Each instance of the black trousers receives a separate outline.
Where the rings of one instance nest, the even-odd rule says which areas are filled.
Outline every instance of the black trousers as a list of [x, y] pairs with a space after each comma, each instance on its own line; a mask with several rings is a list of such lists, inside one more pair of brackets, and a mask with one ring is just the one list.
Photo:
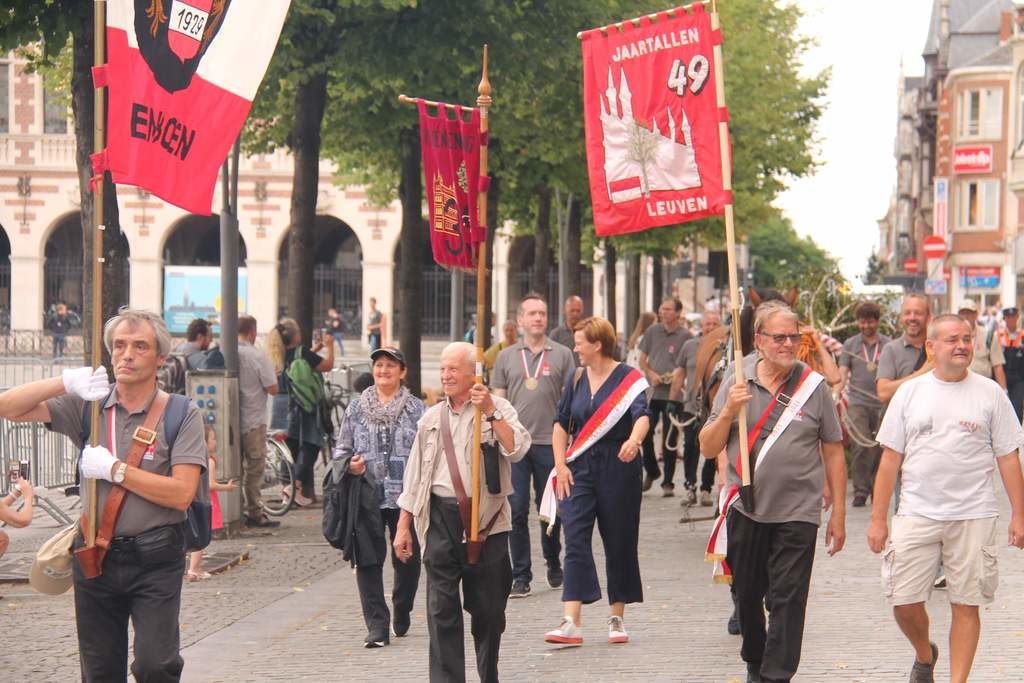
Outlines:
[[[683, 429], [684, 449], [684, 467], [685, 485], [687, 489], [696, 489], [697, 472], [700, 456], [698, 438], [699, 430], [696, 420]], [[708, 492], [712, 491], [717, 470], [715, 460], [705, 460], [700, 475], [700, 490]], [[683, 418], [684, 422], [694, 417], [691, 413], [684, 413]]]
[[[469, 565], [463, 538], [463, 527], [455, 499], [432, 496], [430, 518], [423, 560], [427, 577], [427, 617], [430, 642], [429, 651], [430, 681], [437, 683], [462, 682], [466, 680], [465, 667], [463, 609], [470, 614], [478, 674], [482, 683], [498, 682], [498, 662], [501, 637], [505, 629], [505, 611], [512, 581], [507, 532], [487, 536], [479, 561], [476, 565]], [[460, 582], [464, 601], [460, 601]]]
[[[795, 675], [800, 659], [806, 608], [818, 528], [813, 524], [802, 522], [790, 522], [774, 524], [755, 522], [734, 509], [730, 511], [727, 520], [727, 562], [731, 569], [742, 638], [741, 657], [747, 663], [760, 663], [760, 673], [765, 682], [788, 681]], [[767, 632], [765, 621], [766, 596], [769, 615]]]
[[1022, 408], [1024, 408], [1024, 381], [1008, 382], [1008, 394], [1019, 422], [1022, 417]]
[[[388, 641], [391, 618], [384, 594], [383, 575], [383, 564], [369, 566], [357, 566], [356, 576], [364, 620], [368, 630], [367, 641]], [[406, 563], [399, 560], [391, 548], [391, 562], [394, 574], [392, 600], [395, 614], [407, 617], [412, 610], [418, 585], [421, 566], [419, 544], [413, 533], [414, 554]], [[380, 510], [383, 523], [393, 544], [400, 510], [386, 508]], [[387, 550], [382, 548], [378, 552], [383, 559]]]
[[666, 449], [665, 444], [671, 425], [667, 412], [672, 402], [660, 399], [654, 399], [649, 402], [650, 415], [650, 427], [643, 443], [643, 463], [644, 469], [648, 476], [655, 480], [662, 474], [657, 463], [654, 441], [654, 431], [660, 418], [662, 424], [662, 433], [661, 446], [664, 469], [664, 477], [662, 485], [672, 487], [677, 454]]
[[101, 576], [91, 579], [84, 578], [77, 562], [72, 562], [76, 621], [82, 678], [86, 682], [124, 681], [127, 677], [129, 617], [134, 628], [134, 660], [131, 665], [131, 673], [138, 682], [175, 682], [180, 680], [185, 661], [180, 655], [179, 610], [185, 559], [184, 537], [182, 533], [175, 559], [150, 565], [127, 545], [113, 544], [105, 557]]

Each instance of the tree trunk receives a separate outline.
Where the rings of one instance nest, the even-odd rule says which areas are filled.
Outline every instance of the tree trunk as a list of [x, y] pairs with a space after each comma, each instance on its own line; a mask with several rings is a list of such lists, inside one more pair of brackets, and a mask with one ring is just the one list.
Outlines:
[[[85, 362], [90, 363], [93, 342], [91, 321], [93, 312], [92, 288], [93, 284], [92, 269], [94, 260], [93, 239], [93, 194], [90, 187], [90, 180], [93, 174], [90, 156], [93, 152], [94, 136], [94, 91], [91, 72], [94, 46], [91, 24], [76, 24], [72, 30], [73, 50], [73, 62], [71, 78], [72, 103], [76, 144], [76, 163], [78, 172], [83, 244], [82, 311], [84, 351]], [[104, 321], [116, 315], [118, 309], [127, 302], [128, 291], [124, 266], [128, 259], [128, 243], [121, 231], [115, 187], [108, 172], [103, 180], [104, 202], [103, 283], [100, 313]], [[103, 364], [109, 367], [110, 361], [109, 354], [103, 349]]]
[[311, 344], [314, 318], [313, 303], [314, 278], [313, 274], [316, 208], [318, 194], [321, 130], [326, 100], [326, 75], [320, 74], [297, 86], [295, 97], [295, 112], [288, 141], [288, 145], [294, 157], [293, 189], [290, 206], [289, 247], [289, 261], [286, 281], [288, 308], [291, 317], [295, 319], [302, 331], [303, 344]]
[[401, 170], [400, 174], [399, 195], [402, 207], [402, 225], [400, 237], [401, 255], [398, 295], [400, 299], [399, 314], [400, 347], [405, 357], [408, 370], [406, 382], [413, 395], [421, 395], [421, 346], [423, 310], [422, 254], [430, 248], [426, 241], [427, 232], [425, 228], [422, 213], [422, 188], [420, 146], [418, 128], [402, 130], [399, 138]]
[[640, 288], [641, 255], [637, 253], [627, 254], [626, 265], [626, 300], [625, 317], [622, 330], [632, 330], [641, 312]]
[[[581, 239], [582, 201], [574, 196], [570, 203], [567, 221], [566, 240], [566, 248], [565, 252], [568, 264], [567, 273], [566, 289], [567, 296], [577, 295], [587, 300], [582, 291], [581, 276], [582, 265], [581, 260]], [[559, 302], [560, 307], [563, 302]]]
[[[498, 311], [492, 311], [493, 287], [494, 239], [498, 224], [498, 205], [500, 197], [500, 178], [491, 173], [491, 181], [488, 193], [487, 222], [488, 228], [486, 239], [487, 243], [487, 263], [486, 300], [489, 304], [485, 307], [487, 319], [482, 327], [483, 333], [483, 344], [485, 349], [490, 347], [492, 343], [492, 329], [494, 322], [490, 314]], [[490, 144], [493, 148], [495, 143], [493, 139]]]
[[550, 222], [552, 201], [552, 193], [550, 189], [545, 187], [538, 194], [538, 202], [537, 217], [534, 236], [534, 256], [531, 283], [531, 288], [550, 302], [550, 294], [548, 290], [548, 272], [550, 268], [551, 260], [550, 236], [551, 232]]
[[661, 301], [665, 296], [664, 281], [664, 259], [658, 255], [652, 258], [652, 305], [655, 309], [660, 305]]
[[616, 275], [617, 267], [617, 255], [615, 246], [610, 239], [604, 239], [605, 261], [605, 299], [606, 317], [613, 328], [617, 329], [617, 279]]

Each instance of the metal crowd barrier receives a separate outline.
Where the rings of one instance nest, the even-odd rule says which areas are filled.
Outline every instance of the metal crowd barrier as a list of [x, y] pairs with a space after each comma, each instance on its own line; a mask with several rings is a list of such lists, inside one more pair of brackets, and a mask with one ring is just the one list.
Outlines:
[[[30, 464], [30, 479], [35, 487], [62, 493], [64, 488], [75, 486], [75, 469], [78, 457], [78, 451], [70, 439], [63, 435], [51, 432], [41, 423], [18, 423], [0, 419], [0, 460], [5, 478], [10, 471], [11, 465], [26, 459]], [[47, 496], [37, 492], [35, 498], [37, 506], [60, 524], [70, 524], [74, 522], [74, 518]], [[71, 507], [79, 505], [77, 499]]]

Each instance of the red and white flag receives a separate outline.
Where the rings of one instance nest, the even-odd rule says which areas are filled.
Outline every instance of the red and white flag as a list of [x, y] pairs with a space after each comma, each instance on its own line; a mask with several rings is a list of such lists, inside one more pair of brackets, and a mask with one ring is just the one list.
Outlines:
[[440, 104], [436, 116], [431, 115], [425, 102], [421, 98], [418, 103], [421, 144], [432, 250], [435, 261], [444, 267], [471, 270], [476, 266], [476, 246], [485, 240], [485, 231], [478, 220], [478, 195], [487, 184], [480, 174], [480, 151], [482, 139], [480, 129], [480, 110], [475, 108], [470, 109], [467, 122], [464, 107]]
[[712, 32], [710, 16], [699, 3], [689, 13], [682, 8], [639, 19], [639, 26], [623, 21], [622, 28], [594, 29], [582, 34], [586, 144], [596, 235], [601, 236], [628, 233], [722, 214], [731, 197], [723, 188], [719, 122], [727, 114], [718, 110], [714, 62], [714, 46], [722, 41], [720, 32]]
[[139, 186], [164, 200], [196, 214], [210, 215], [218, 171], [244, 122], [277, 43], [291, 0], [109, 0], [106, 7], [108, 64], [93, 70], [95, 85], [108, 88], [107, 149], [92, 157], [95, 174], [109, 169], [115, 183]]

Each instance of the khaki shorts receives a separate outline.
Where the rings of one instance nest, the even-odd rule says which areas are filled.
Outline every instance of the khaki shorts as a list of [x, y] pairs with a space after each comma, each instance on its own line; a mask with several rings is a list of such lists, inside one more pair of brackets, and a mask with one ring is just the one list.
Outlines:
[[892, 519], [890, 538], [883, 556], [881, 575], [884, 594], [894, 606], [926, 602], [932, 591], [940, 561], [946, 578], [948, 595], [950, 603], [976, 606], [992, 603], [998, 583], [998, 547], [996, 543], [997, 517], [952, 521], [943, 521], [911, 516], [897, 516]]

